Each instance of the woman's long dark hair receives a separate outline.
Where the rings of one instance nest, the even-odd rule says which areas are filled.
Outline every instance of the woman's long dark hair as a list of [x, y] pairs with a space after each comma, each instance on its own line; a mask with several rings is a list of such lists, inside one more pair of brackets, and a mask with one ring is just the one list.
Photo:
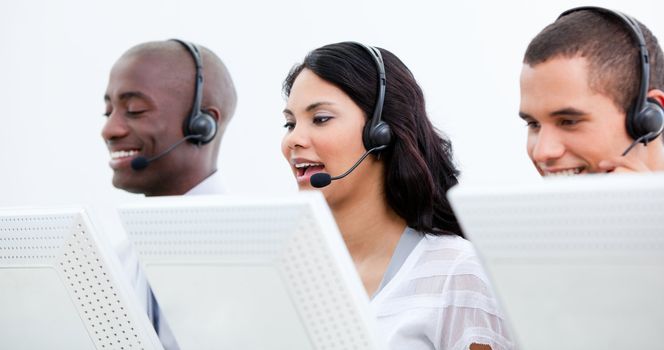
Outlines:
[[[458, 170], [454, 166], [450, 141], [440, 136], [431, 123], [426, 113], [423, 93], [409, 69], [392, 53], [384, 49], [379, 49], [384, 61], [387, 83], [382, 118], [392, 129], [392, 141], [389, 147], [381, 152], [381, 158], [385, 163], [385, 173], [384, 190], [389, 206], [406, 221], [407, 225], [419, 231], [436, 235], [453, 234], [464, 236], [446, 197], [446, 192], [457, 183]], [[321, 78], [335, 85], [347, 94], [363, 111], [367, 119], [372, 116], [377, 95], [378, 79], [376, 63], [365, 48], [354, 42], [342, 42], [321, 47], [309, 53], [302, 63], [292, 69], [283, 84], [283, 92], [288, 97], [295, 80], [303, 69], [309, 69]]]

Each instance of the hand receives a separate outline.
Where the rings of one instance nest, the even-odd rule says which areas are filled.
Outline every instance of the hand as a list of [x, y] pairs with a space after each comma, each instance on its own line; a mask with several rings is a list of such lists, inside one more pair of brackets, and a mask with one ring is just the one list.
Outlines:
[[644, 162], [638, 159], [629, 158], [629, 157], [618, 156], [613, 158], [606, 160], [601, 161], [598, 165], [600, 169], [606, 172], [626, 173], [631, 172], [648, 172], [652, 171]]

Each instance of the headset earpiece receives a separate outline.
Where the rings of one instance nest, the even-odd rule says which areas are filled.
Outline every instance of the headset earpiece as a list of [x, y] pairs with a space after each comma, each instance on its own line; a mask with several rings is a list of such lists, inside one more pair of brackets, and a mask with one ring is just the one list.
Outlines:
[[184, 122], [183, 129], [183, 133], [185, 137], [194, 135], [195, 137], [190, 138], [189, 142], [200, 145], [205, 144], [213, 140], [217, 132], [217, 123], [215, 118], [206, 111], [201, 109], [203, 94], [203, 71], [202, 60], [198, 48], [194, 45], [185, 41], [177, 39], [172, 39], [186, 48], [194, 60], [196, 68], [196, 78], [193, 104], [190, 113]]
[[366, 150], [382, 146], [388, 146], [391, 141], [391, 130], [388, 124], [382, 121], [380, 121], [378, 125], [374, 126], [369, 121], [365, 126], [363, 132], [363, 142]]
[[378, 90], [373, 114], [364, 126], [363, 133], [363, 143], [366, 150], [368, 150], [379, 147], [385, 148], [390, 144], [392, 132], [388, 124], [382, 121], [382, 111], [384, 103], [386, 86], [386, 75], [382, 56], [379, 50], [373, 47], [358, 43], [356, 43], [368, 52], [375, 62], [378, 73]]
[[642, 140], [643, 143], [651, 142], [661, 134], [664, 128], [664, 110], [660, 104], [654, 99], [648, 98], [644, 104], [640, 112], [630, 114], [627, 119], [627, 129], [629, 134], [634, 140], [645, 135], [651, 135]]
[[209, 142], [213, 139], [216, 134], [217, 130], [217, 123], [213, 116], [207, 112], [201, 110], [193, 119], [192, 117], [189, 127], [189, 135], [201, 135], [200, 137], [194, 138], [194, 142], [201, 144], [204, 144]]

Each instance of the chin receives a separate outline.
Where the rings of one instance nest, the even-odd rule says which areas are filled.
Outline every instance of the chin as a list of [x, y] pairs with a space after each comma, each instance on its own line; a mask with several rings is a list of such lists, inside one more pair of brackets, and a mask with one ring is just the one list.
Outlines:
[[300, 191], [315, 190], [314, 186], [302, 184], [298, 184], [298, 190]]
[[131, 193], [141, 194], [145, 193], [145, 189], [144, 187], [121, 178], [114, 176], [112, 183], [114, 187]]

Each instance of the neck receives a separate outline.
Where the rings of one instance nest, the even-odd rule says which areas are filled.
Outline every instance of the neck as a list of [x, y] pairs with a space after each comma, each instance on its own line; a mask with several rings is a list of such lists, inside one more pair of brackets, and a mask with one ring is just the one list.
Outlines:
[[650, 169], [654, 171], [664, 171], [664, 136], [660, 135], [659, 137], [648, 144], [648, 164]]
[[641, 159], [645, 164], [648, 170], [653, 171], [664, 171], [664, 136], [660, 135], [659, 137], [649, 142], [647, 146], [645, 146], [642, 144], [637, 145], [638, 151], [642, 153]]
[[374, 206], [368, 201], [363, 201], [348, 205], [342, 208], [333, 209], [333, 213], [348, 249], [354, 260], [360, 261], [373, 255], [384, 252], [385, 248], [384, 244], [392, 237], [395, 246], [406, 226], [406, 222], [388, 207], [384, 206]]
[[357, 198], [331, 206], [333, 214], [341, 232], [346, 245], [369, 295], [372, 295], [379, 285], [399, 240], [406, 226], [405, 220], [399, 216], [388, 206], [381, 189], [375, 188]]
[[147, 191], [144, 193], [146, 197], [159, 196], [170, 196], [183, 195], [185, 194], [198, 185], [214, 173], [216, 172], [216, 166], [211, 166], [209, 167], [202, 167], [192, 172], [187, 173], [186, 176], [177, 177], [177, 176], [172, 177], [164, 176], [164, 181], [157, 184], [152, 191]]

